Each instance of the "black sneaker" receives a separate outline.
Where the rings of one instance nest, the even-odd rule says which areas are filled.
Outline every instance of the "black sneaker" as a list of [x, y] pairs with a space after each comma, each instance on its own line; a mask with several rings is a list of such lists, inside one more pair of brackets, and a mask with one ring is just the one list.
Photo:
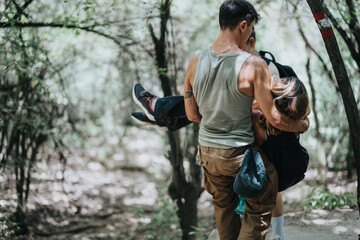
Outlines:
[[152, 103], [157, 97], [146, 91], [140, 84], [136, 84], [133, 88], [133, 99], [142, 109], [146, 115], [151, 121], [155, 121], [154, 114], [154, 110], [152, 107]]
[[142, 112], [132, 112], [131, 115], [132, 119], [137, 123], [142, 126], [150, 126], [158, 130], [165, 131], [169, 130], [168, 129], [165, 123], [166, 122], [156, 121], [152, 121]]

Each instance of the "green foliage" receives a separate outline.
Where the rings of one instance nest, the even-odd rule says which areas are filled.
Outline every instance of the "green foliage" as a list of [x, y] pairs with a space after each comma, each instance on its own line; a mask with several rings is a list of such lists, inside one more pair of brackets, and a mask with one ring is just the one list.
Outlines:
[[[0, 239], [8, 240], [13, 239], [14, 239], [15, 233], [18, 228], [18, 227], [17, 223], [11, 220], [11, 211], [8, 205], [7, 207], [4, 203], [4, 201], [0, 201]], [[0, 199], [3, 199], [4, 197], [2, 192], [0, 192]], [[0, 181], [0, 189], [3, 189], [2, 183]]]
[[19, 228], [17, 223], [12, 221], [9, 217], [7, 217], [3, 219], [0, 219], [0, 238], [6, 240], [14, 239], [15, 235], [15, 234], [18, 229]]
[[330, 192], [330, 190], [326, 187], [307, 198], [305, 203], [304, 208], [307, 211], [313, 209], [321, 209], [332, 210], [338, 207], [339, 208], [351, 208], [356, 206], [356, 197], [352, 194], [347, 192], [342, 195], [338, 195]]
[[190, 232], [190, 235], [194, 235], [196, 240], [204, 240], [208, 239], [209, 234], [211, 233], [211, 228], [210, 230], [207, 222], [202, 220], [202, 221], [199, 222], [199, 226], [197, 227], [193, 227], [194, 231]]
[[[13, 234], [13, 229], [18, 234], [25, 234], [28, 232], [25, 219], [26, 205], [30, 190], [31, 177], [35, 163], [40, 158], [38, 154], [47, 141], [53, 140], [55, 149], [60, 149], [63, 145], [60, 135], [62, 131], [58, 126], [58, 122], [65, 110], [60, 110], [58, 105], [51, 95], [47, 83], [50, 76], [56, 74], [54, 67], [49, 60], [47, 51], [41, 44], [37, 30], [26, 30], [15, 28], [13, 30], [3, 33], [0, 43], [3, 47], [0, 51], [0, 66], [3, 71], [0, 77], [0, 151], [1, 155], [0, 170], [8, 169], [10, 173], [14, 173], [14, 177], [16, 185], [17, 206], [12, 221], [5, 219], [2, 223], [2, 234], [6, 235]], [[61, 154], [60, 160], [64, 160], [63, 154]], [[16, 221], [16, 226], [12, 223]]]
[[[167, 239], [180, 240], [181, 238], [181, 231], [179, 227], [179, 219], [176, 213], [177, 209], [176, 203], [171, 201], [164, 193], [159, 193], [158, 199], [155, 204], [155, 209], [152, 216], [150, 223], [139, 223], [138, 230], [144, 234], [144, 239], [153, 240], [169, 240]], [[145, 218], [146, 216], [144, 209], [138, 206], [134, 208], [135, 215], [140, 219]]]

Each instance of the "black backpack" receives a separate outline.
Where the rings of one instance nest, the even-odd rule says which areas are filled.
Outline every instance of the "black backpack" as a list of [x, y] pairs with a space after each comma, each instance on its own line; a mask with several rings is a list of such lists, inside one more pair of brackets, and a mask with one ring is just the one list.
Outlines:
[[306, 149], [300, 145], [299, 140], [295, 133], [287, 132], [282, 132], [278, 135], [269, 135], [264, 143], [261, 147], [270, 160], [274, 165], [277, 170], [279, 182], [278, 185], [278, 191], [280, 192], [298, 183], [304, 179], [307, 169], [309, 161], [309, 155]]
[[[309, 155], [306, 149], [300, 145], [299, 140], [295, 133], [287, 132], [282, 131], [279, 135], [269, 135], [264, 143], [261, 147], [264, 151], [277, 170], [279, 182], [278, 187], [278, 191], [280, 192], [298, 183], [304, 179], [307, 169], [309, 161]], [[270, 61], [274, 63], [278, 70], [281, 78], [286, 77], [297, 77], [297, 76], [291, 67], [277, 63], [274, 56], [269, 52], [263, 51], [259, 51], [260, 56], [267, 62], [269, 66]], [[271, 56], [272, 60], [265, 57], [266, 52]]]

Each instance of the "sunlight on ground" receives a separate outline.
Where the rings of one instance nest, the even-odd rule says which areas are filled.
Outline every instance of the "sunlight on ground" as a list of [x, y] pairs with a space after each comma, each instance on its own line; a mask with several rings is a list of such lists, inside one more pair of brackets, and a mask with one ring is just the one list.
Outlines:
[[318, 225], [334, 225], [334, 226], [341, 222], [343, 220], [337, 219], [324, 219], [316, 218], [318, 219], [308, 220], [302, 220], [304, 223], [309, 224], [313, 224], [311, 223]]
[[136, 205], [136, 204], [143, 205], [147, 205], [152, 206], [156, 201], [157, 197], [157, 193], [156, 186], [155, 184], [151, 182], [147, 182], [146, 185], [144, 184], [139, 185], [135, 187], [134, 192], [139, 193], [135, 195], [131, 194], [124, 197], [124, 199], [123, 203], [127, 206]]
[[152, 131], [132, 127], [129, 131], [127, 136], [123, 140], [127, 154], [127, 158], [128, 164], [135, 165], [141, 167], [145, 169], [151, 166], [155, 166], [159, 169], [166, 169], [170, 172], [170, 166], [169, 161], [165, 158], [165, 154], [167, 154], [167, 148], [164, 148], [164, 141], [162, 132]]
[[143, 217], [139, 218], [129, 218], [129, 222], [130, 222], [134, 224], [142, 223], [147, 224], [151, 222], [151, 218], [147, 217]]
[[[351, 209], [341, 209], [332, 211], [320, 210], [313, 210], [309, 213], [304, 215], [300, 222], [312, 227], [313, 229], [317, 229], [317, 227], [323, 228], [324, 227], [329, 228], [330, 232], [336, 235], [342, 236], [347, 235], [354, 235], [360, 234], [360, 221], [356, 211]], [[357, 218], [354, 218], [354, 215], [357, 216]]]
[[[345, 233], [349, 231], [348, 228], [341, 226], [335, 226], [333, 230], [334, 235], [335, 234], [338, 234]], [[356, 231], [355, 232], [356, 234]]]

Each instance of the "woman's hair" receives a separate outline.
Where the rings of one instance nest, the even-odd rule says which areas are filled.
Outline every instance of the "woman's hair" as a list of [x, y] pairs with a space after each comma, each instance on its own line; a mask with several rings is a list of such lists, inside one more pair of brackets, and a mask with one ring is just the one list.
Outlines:
[[[274, 102], [276, 107], [279, 112], [287, 116], [292, 119], [297, 120], [301, 119], [307, 114], [309, 102], [308, 95], [306, 89], [304, 85], [298, 78], [294, 77], [289, 77], [287, 78], [273, 78], [271, 85], [272, 94], [274, 98]], [[267, 134], [278, 135], [281, 131], [270, 124], [265, 118], [263, 114], [261, 114], [258, 119], [258, 122], [260, 126], [266, 129]]]

